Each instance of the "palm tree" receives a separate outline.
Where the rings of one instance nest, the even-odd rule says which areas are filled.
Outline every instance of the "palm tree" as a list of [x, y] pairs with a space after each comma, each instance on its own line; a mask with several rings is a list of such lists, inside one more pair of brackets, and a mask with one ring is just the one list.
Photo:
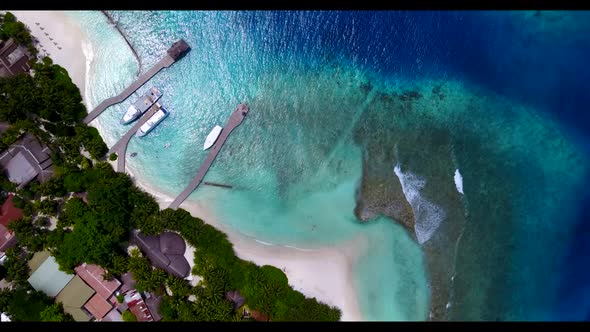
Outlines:
[[241, 313], [238, 312], [236, 313], [235, 314], [231, 316], [230, 321], [233, 322], [239, 322], [243, 321]]

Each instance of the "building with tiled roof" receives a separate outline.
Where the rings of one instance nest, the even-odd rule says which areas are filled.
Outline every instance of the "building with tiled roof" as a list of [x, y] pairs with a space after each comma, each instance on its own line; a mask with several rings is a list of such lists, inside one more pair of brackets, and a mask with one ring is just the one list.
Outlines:
[[133, 241], [146, 255], [150, 261], [155, 267], [160, 268], [173, 275], [182, 278], [187, 277], [190, 272], [190, 266], [184, 255], [186, 248], [186, 244], [184, 240], [179, 234], [172, 232], [165, 232], [157, 236], [150, 236], [144, 235], [135, 230], [132, 236]]
[[79, 277], [75, 276], [57, 296], [55, 300], [63, 304], [64, 312], [69, 313], [73, 317], [75, 321], [90, 321], [92, 317], [88, 311], [83, 307], [92, 297], [96, 292], [91, 288]]
[[109, 299], [117, 289], [119, 289], [121, 285], [120, 281], [114, 278], [111, 280], [105, 280], [104, 278], [105, 270], [101, 267], [95, 264], [91, 264], [83, 263], [74, 269], [77, 275], [83, 280], [92, 288], [105, 300]]
[[35, 290], [42, 291], [51, 297], [57, 296], [74, 277], [74, 275], [68, 274], [60, 270], [55, 258], [46, 254], [40, 253], [38, 254], [42, 256], [47, 256], [36, 269], [31, 271], [32, 273], [28, 280], [28, 281]]
[[29, 52], [25, 47], [17, 45], [12, 38], [5, 42], [0, 41], [0, 77], [9, 77], [21, 73], [29, 72], [30, 68], [28, 62], [31, 57]]
[[42, 145], [36, 137], [27, 133], [21, 138], [7, 148], [0, 156], [0, 168], [6, 172], [7, 176], [10, 181], [19, 185], [19, 187], [23, 187], [31, 181], [36, 178], [42, 183], [48, 180], [53, 174], [53, 166], [51, 158], [51, 152], [47, 146]]
[[128, 306], [129, 311], [133, 313], [139, 322], [150, 322], [154, 320], [150, 311], [143, 299], [140, 293], [139, 294], [136, 290], [132, 290], [127, 292], [124, 296], [125, 301]]
[[97, 320], [101, 320], [113, 309], [113, 305], [107, 301], [100, 295], [97, 293], [84, 304], [84, 308]]
[[9, 194], [7, 198], [0, 208], [0, 253], [13, 246], [17, 243], [17, 239], [13, 232], [8, 230], [8, 224], [23, 217], [23, 211], [20, 209], [15, 207], [12, 200], [13, 200], [14, 194]]

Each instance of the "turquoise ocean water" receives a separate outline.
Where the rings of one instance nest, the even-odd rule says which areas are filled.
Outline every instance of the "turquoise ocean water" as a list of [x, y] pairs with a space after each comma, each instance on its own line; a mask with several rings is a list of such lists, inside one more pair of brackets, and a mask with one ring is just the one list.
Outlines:
[[[421, 320], [429, 318], [434, 274], [452, 282], [444, 306], [444, 319], [560, 319], [556, 305], [562, 279], [558, 277], [574, 235], [578, 196], [590, 169], [583, 140], [541, 102], [528, 99], [534, 88], [517, 96], [496, 88], [501, 81], [478, 81], [474, 70], [462, 72], [455, 69], [472, 54], [464, 55], [450, 33], [468, 23], [463, 14], [419, 13], [249, 12], [111, 12], [139, 55], [141, 67], [118, 33], [100, 12], [71, 12], [93, 43], [86, 98], [92, 106], [124, 89], [142, 71], [156, 63], [174, 41], [183, 37], [193, 49], [185, 58], [157, 75], [128, 100], [107, 110], [97, 121], [107, 145], [112, 145], [128, 128], [117, 123], [131, 101], [153, 85], [164, 92], [161, 102], [172, 114], [145, 138], [131, 140], [127, 153], [138, 152], [136, 157], [127, 159], [132, 173], [171, 197], [179, 193], [194, 175], [207, 153], [201, 149], [204, 138], [215, 124], [223, 124], [239, 102], [247, 102], [252, 110], [242, 125], [231, 135], [205, 180], [232, 185], [232, 190], [202, 186], [189, 198], [206, 202], [227, 227], [264, 242], [306, 248], [338, 244], [360, 234], [369, 238], [370, 248], [355, 268], [355, 284], [364, 317], [369, 320]], [[361, 224], [353, 214], [357, 201], [376, 200], [358, 192], [366, 165], [376, 165], [369, 175], [376, 187], [393, 179], [399, 182], [417, 220], [415, 235], [387, 217], [388, 202], [372, 201], [376, 218]], [[493, 33], [520, 16], [496, 18], [485, 15]], [[543, 38], [536, 35], [528, 52], [544, 47]], [[453, 180], [457, 169], [462, 177], [462, 195]], [[522, 20], [531, 31], [547, 27]], [[451, 248], [438, 256], [436, 248]], [[446, 236], [456, 231], [461, 237]]]

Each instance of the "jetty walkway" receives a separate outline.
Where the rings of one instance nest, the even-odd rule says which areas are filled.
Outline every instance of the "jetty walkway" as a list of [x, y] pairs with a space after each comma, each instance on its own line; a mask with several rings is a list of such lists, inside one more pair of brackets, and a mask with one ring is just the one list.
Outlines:
[[132, 126], [130, 130], [113, 145], [108, 152], [107, 156], [109, 156], [113, 153], [117, 153], [117, 165], [116, 172], [125, 172], [126, 152], [128, 144], [131, 138], [136, 134], [137, 130], [155, 114], [159, 110], [161, 105], [159, 103], [155, 103], [149, 110], [145, 112], [143, 116]]
[[169, 67], [187, 54], [190, 50], [190, 48], [186, 42], [182, 38], [179, 41], [175, 42], [167, 52], [164, 58], [159, 61], [146, 72], [138, 77], [133, 83], [119, 94], [119, 95], [112, 97], [106, 99], [102, 102], [83, 119], [84, 124], [88, 124], [101, 114], [107, 108], [115, 104], [120, 103], [128, 98], [132, 94], [160, 71], [165, 68]]
[[211, 149], [205, 160], [198, 170], [196, 175], [189, 185], [179, 194], [169, 206], [169, 208], [176, 209], [201, 183], [204, 177], [226, 140], [234, 129], [239, 126], [247, 114], [249, 110], [248, 106], [244, 104], [239, 104], [236, 110], [231, 115], [223, 129], [219, 137]]

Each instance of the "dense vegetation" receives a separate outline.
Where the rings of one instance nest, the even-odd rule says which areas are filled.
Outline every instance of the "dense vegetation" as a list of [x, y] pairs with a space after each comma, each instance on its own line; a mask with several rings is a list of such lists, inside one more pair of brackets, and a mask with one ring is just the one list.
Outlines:
[[6, 289], [0, 290], [0, 312], [5, 312], [9, 313], [12, 321], [49, 321], [60, 322], [73, 321], [72, 317], [68, 314], [64, 314], [63, 307], [60, 303], [54, 303], [53, 299], [42, 292], [33, 290], [26, 287], [19, 287], [15, 289]]
[[[164, 296], [161, 306], [161, 312], [165, 320], [200, 321], [225, 321], [238, 319], [231, 303], [224, 298], [227, 291], [238, 290], [245, 297], [248, 308], [265, 313], [273, 320], [339, 320], [340, 311], [308, 298], [290, 287], [286, 276], [279, 269], [269, 266], [259, 267], [252, 263], [243, 261], [236, 257], [231, 244], [223, 233], [183, 210], [161, 210], [151, 196], [135, 187], [127, 175], [116, 173], [106, 162], [98, 162], [91, 168], [70, 173], [63, 177], [63, 187], [66, 192], [85, 192], [88, 204], [78, 197], [68, 199], [58, 219], [57, 229], [36, 238], [44, 238], [43, 247], [51, 251], [62, 269], [71, 272], [75, 266], [83, 262], [98, 264], [107, 268], [112, 275], [119, 275], [130, 270], [136, 280], [138, 290], [158, 293]], [[193, 287], [184, 280], [168, 275], [162, 270], [152, 268], [148, 260], [137, 249], [128, 256], [123, 249], [130, 232], [134, 227], [146, 234], [158, 234], [165, 230], [177, 231], [196, 249], [194, 274], [204, 277], [202, 283]], [[162, 286], [167, 286], [173, 295], [168, 295]], [[198, 300], [193, 303], [187, 299], [192, 295]]]
[[[153, 221], [167, 229], [177, 231], [196, 249], [195, 256], [195, 264], [193, 273], [204, 278], [205, 292], [211, 296], [212, 301], [220, 300], [225, 292], [233, 290], [239, 290], [246, 300], [246, 305], [251, 309], [268, 314], [271, 320], [276, 321], [320, 320], [335, 321], [340, 318], [340, 311], [336, 308], [332, 308], [313, 299], [305, 298], [303, 294], [292, 289], [288, 284], [288, 279], [282, 271], [272, 266], [266, 266], [260, 267], [250, 262], [244, 261], [236, 257], [231, 244], [227, 239], [225, 234], [206, 224], [202, 220], [192, 217], [187, 211], [166, 209], [159, 214], [158, 220]], [[175, 309], [179, 306], [170, 301], [163, 301], [162, 310], [166, 318], [173, 320], [180, 318], [174, 315]], [[194, 305], [190, 308], [197, 318], [201, 301], [198, 305]]]
[[[25, 263], [27, 256], [36, 251], [49, 250], [64, 271], [72, 273], [73, 268], [83, 262], [99, 264], [108, 271], [107, 277], [120, 275], [130, 270], [137, 282], [137, 290], [154, 292], [163, 296], [160, 310], [165, 321], [226, 321], [242, 319], [225, 295], [228, 291], [238, 290], [245, 298], [247, 308], [266, 314], [272, 321], [323, 320], [334, 321], [340, 318], [340, 311], [307, 297], [291, 288], [284, 273], [278, 269], [270, 266], [260, 267], [237, 258], [226, 235], [183, 210], [160, 210], [153, 197], [137, 188], [126, 174], [116, 173], [108, 163], [101, 161], [108, 150], [97, 131], [82, 124], [81, 120], [86, 113], [79, 91], [63, 68], [53, 64], [49, 57], [34, 65], [34, 76], [22, 75], [0, 80], [0, 121], [8, 121], [13, 127], [0, 138], [4, 145], [10, 144], [26, 131], [34, 134], [52, 149], [56, 176], [42, 185], [35, 181], [17, 192], [14, 204], [24, 209], [26, 217], [9, 225], [19, 238], [19, 246], [10, 250], [6, 268], [7, 278], [17, 284], [17, 289], [2, 297], [3, 307], [17, 320], [52, 320], [67, 319], [59, 307], [35, 297], [32, 305], [17, 303], [31, 309], [25, 314], [19, 312], [14, 303], [16, 294], [27, 287], [28, 268]], [[204, 279], [194, 288], [185, 280], [169, 275], [162, 270], [153, 268], [147, 259], [137, 250], [127, 253], [127, 241], [131, 229], [139, 229], [146, 234], [158, 234], [166, 230], [177, 231], [196, 249], [193, 273]], [[57, 218], [55, 229], [49, 230], [49, 218]], [[82, 148], [90, 154], [92, 161], [81, 155]]]
[[6, 253], [7, 259], [4, 264], [4, 268], [6, 269], [5, 275], [5, 279], [10, 282], [16, 283], [18, 285], [27, 285], [27, 280], [29, 276], [29, 269], [27, 263], [26, 263], [30, 255], [27, 255], [21, 248], [18, 247], [14, 248], [8, 248], [5, 253]]
[[[14, 200], [15, 206], [23, 209], [25, 217], [9, 224], [8, 228], [16, 233], [19, 240], [18, 246], [7, 250], [7, 260], [2, 268], [2, 277], [13, 284], [13, 289], [3, 291], [0, 295], [0, 311], [7, 312], [14, 321], [70, 321], [72, 317], [64, 313], [62, 305], [54, 303], [53, 299], [31, 289], [27, 281], [29, 274], [27, 262], [33, 252], [38, 251], [61, 240], [59, 232], [48, 231], [49, 218], [59, 214], [67, 193], [63, 187], [62, 174], [90, 163], [81, 154], [81, 149], [86, 149], [93, 158], [99, 159], [106, 153], [107, 148], [95, 129], [87, 127], [80, 121], [86, 113], [78, 88], [73, 84], [66, 71], [61, 67], [53, 64], [51, 58], [44, 58], [41, 62], [37, 62], [37, 51], [33, 45], [33, 39], [24, 24], [20, 22], [10, 13], [0, 16], [0, 39], [5, 40], [12, 38], [20, 45], [26, 46], [33, 57], [30, 62], [34, 75], [22, 74], [7, 78], [0, 78], [0, 121], [8, 122], [11, 126], [0, 137], [0, 151], [4, 150], [26, 132], [34, 135], [51, 148], [57, 177], [43, 184], [33, 181], [28, 186], [17, 191]], [[16, 186], [8, 181], [4, 173], [0, 176], [0, 200], [2, 204], [9, 193], [16, 191]]]
[[81, 148], [87, 150], [93, 159], [102, 159], [108, 150], [96, 129], [87, 126], [81, 122], [86, 113], [78, 88], [72, 82], [64, 68], [54, 64], [50, 58], [46, 57], [41, 61], [33, 65], [34, 76], [22, 74], [7, 78], [0, 78], [0, 121], [5, 121], [11, 124], [11, 129], [2, 135], [1, 142], [5, 147], [17, 140], [22, 132], [30, 132], [39, 138], [57, 153], [55, 157], [58, 166], [63, 166], [64, 162], [79, 165], [84, 158], [80, 153]]

